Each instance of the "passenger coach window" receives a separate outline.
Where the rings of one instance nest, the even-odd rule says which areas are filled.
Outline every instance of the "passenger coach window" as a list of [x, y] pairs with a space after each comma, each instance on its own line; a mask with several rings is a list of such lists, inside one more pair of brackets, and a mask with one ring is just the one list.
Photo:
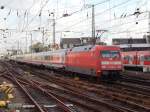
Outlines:
[[124, 59], [125, 60], [129, 60], [130, 57], [129, 56], [125, 56]]
[[49, 56], [45, 56], [45, 60], [49, 60]]
[[141, 56], [140, 59], [142, 61], [144, 61], [144, 56]]
[[120, 52], [118, 51], [101, 51], [101, 56], [104, 58], [120, 58]]
[[132, 56], [125, 56], [124, 59], [125, 60], [129, 61], [134, 59], [133, 58]]
[[144, 56], [144, 61], [150, 61], [150, 56]]

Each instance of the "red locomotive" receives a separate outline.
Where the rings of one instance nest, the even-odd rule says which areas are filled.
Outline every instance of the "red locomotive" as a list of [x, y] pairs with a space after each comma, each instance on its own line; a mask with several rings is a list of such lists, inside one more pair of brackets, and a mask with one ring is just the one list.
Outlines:
[[13, 56], [10, 58], [16, 61], [33, 64], [40, 65], [42, 65], [56, 69], [63, 69], [67, 71], [70, 71], [74, 73], [78, 73], [86, 75], [88, 75], [96, 77], [114, 77], [119, 76], [119, 74], [122, 70], [122, 64], [121, 59], [120, 48], [115, 46], [111, 46], [95, 45], [87, 45], [89, 46], [85, 46], [75, 47], [71, 49], [65, 49], [53, 51], [44, 52], [29, 54]]
[[123, 62], [124, 67], [128, 69], [133, 68], [137, 69], [135, 70], [139, 69], [137, 70], [142, 70], [144, 72], [150, 72], [150, 51], [129, 51], [127, 52], [122, 52], [122, 56]]

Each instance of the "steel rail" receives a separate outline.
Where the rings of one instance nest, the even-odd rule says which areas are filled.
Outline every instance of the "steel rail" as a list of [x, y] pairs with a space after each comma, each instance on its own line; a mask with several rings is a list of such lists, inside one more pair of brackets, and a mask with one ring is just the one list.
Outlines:
[[148, 86], [149, 88], [150, 85], [150, 81], [145, 79], [139, 79], [135, 77], [131, 76], [122, 76], [121, 82], [122, 81], [129, 82], [139, 84], [144, 86]]
[[67, 106], [60, 100], [53, 95], [51, 94], [41, 87], [36, 85], [35, 83], [34, 86], [37, 86], [35, 87], [42, 91], [46, 94], [52, 98], [56, 101], [58, 102], [56, 103], [58, 103], [61, 108], [62, 106], [62, 109], [66, 112], [74, 112], [72, 109]]
[[[65, 99], [74, 103], [75, 103], [77, 102], [70, 100], [72, 99], [67, 99], [64, 97], [59, 96], [61, 95], [56, 94], [51, 91], [49, 91], [47, 92], [53, 95], [55, 95], [55, 98], [57, 95], [57, 97]], [[25, 82], [29, 84], [30, 82], [31, 84], [31, 82], [28, 81], [30, 80], [26, 80], [21, 77], [16, 76], [20, 79], [17, 79], [23, 81], [23, 84]], [[91, 109], [91, 107], [87, 106], [89, 105], [84, 106], [86, 105], [82, 105], [82, 103], [80, 103], [81, 105], [86, 107], [87, 108]], [[102, 112], [96, 109], [97, 108], [92, 108], [93, 109], [97, 111], [98, 112]], [[33, 81], [32, 83], [32, 87], [33, 85]], [[36, 84], [39, 86], [41, 85]], [[46, 91], [47, 91], [47, 90], [46, 89]], [[79, 102], [78, 101], [78, 103], [79, 103]]]
[[[19, 82], [30, 85], [31, 86], [37, 89], [38, 89], [46, 94], [50, 97], [54, 99], [65, 112], [74, 112], [70, 107], [66, 106], [63, 102], [53, 95], [49, 93], [43, 88], [42, 88], [38, 85], [37, 85], [32, 81], [27, 80], [24, 78], [16, 76], [15, 78], [12, 74], [10, 75], [18, 81], [18, 84]], [[20, 80], [18, 80], [18, 79], [19, 79]]]
[[[108, 107], [113, 109], [113, 110], [122, 112], [126, 111], [131, 112], [136, 112], [136, 111], [123, 107], [118, 106], [114, 104], [111, 104], [107, 102], [98, 100], [90, 97], [86, 94], [80, 91], [81, 90], [75, 91], [73, 89], [67, 88], [67, 90], [71, 93], [76, 95], [79, 96], [83, 97], [92, 102], [94, 102], [98, 104], [104, 105]], [[35, 82], [42, 87], [45, 87], [43, 86], [48, 87], [50, 86], [48, 85], [43, 85], [42, 83], [35, 81], [33, 82]]]
[[[131, 106], [132, 105], [132, 106], [134, 105], [140, 107], [141, 109], [144, 109], [149, 111], [150, 109], [142, 106], [131, 102], [129, 102]], [[58, 85], [63, 86], [64, 85], [63, 82], [59, 80], [55, 80], [55, 79], [51, 80], [53, 83], [56, 83], [56, 82], [59, 83]], [[76, 93], [76, 94], [79, 93], [80, 94], [82, 94], [85, 97], [85, 96], [88, 96], [84, 94], [84, 92], [81, 92], [79, 90], [78, 91], [75, 91], [75, 89], [71, 89], [71, 91], [74, 91], [74, 93]], [[47, 79], [46, 76], [43, 75], [42, 76], [41, 78]], [[134, 110], [130, 110], [126, 108], [126, 109], [124, 108], [124, 110], [127, 110], [127, 111], [134, 111]], [[68, 91], [70, 88], [67, 87]], [[66, 83], [65, 85], [67, 85]], [[61, 83], [61, 84], [60, 83]], [[65, 86], [66, 87], [66, 86]]]
[[29, 80], [24, 79], [20, 77], [16, 77], [19, 79], [20, 79], [20, 81], [24, 80], [25, 81], [29, 83], [27, 84], [29, 84], [33, 87], [38, 89], [52, 98], [58, 103], [61, 108], [62, 106], [62, 109], [66, 112], [74, 112], [74, 111], [63, 103], [63, 102], [53, 95], [46, 91], [47, 90], [41, 87], [39, 86], [41, 85], [38, 85], [32, 80], [29, 81]]
[[[52, 81], [56, 80], [64, 84], [80, 88], [85, 88], [87, 85], [90, 89], [90, 87], [94, 88], [93, 87], [97, 89], [99, 92], [100, 90], [101, 89], [109, 91], [118, 92], [116, 93], [120, 92], [118, 93], [122, 92], [120, 88], [115, 88], [113, 87], [112, 89], [112, 86], [105, 86], [103, 85], [108, 83], [98, 84], [100, 85], [93, 83], [89, 83], [85, 82], [81, 81], [83, 82], [79, 81], [71, 80], [72, 83], [70, 83], [70, 79], [67, 79], [66, 77], [66, 79], [50, 76], [48, 74], [40, 72], [35, 71], [35, 73], [33, 73], [33, 74], [37, 73], [35, 74], [40, 74], [41, 79], [42, 77], [47, 80]], [[129, 88], [126, 88], [127, 91], [123, 91], [124, 94], [129, 94], [127, 95], [133, 96], [133, 92], [132, 92], [133, 90], [135, 94], [136, 92], [136, 96], [139, 96], [141, 98], [146, 97], [150, 98], [149, 94], [141, 94], [144, 92], [140, 93], [142, 92], [139, 93], [136, 89], [137, 88], [132, 89], [132, 91], [129, 91]], [[43, 77], [46, 75], [47, 77], [49, 77], [47, 76], [52, 77], [48, 79]], [[111, 82], [111, 85], [114, 83], [116, 82]], [[78, 86], [78, 85], [82, 85], [83, 86]], [[143, 91], [143, 88], [142, 89]]]
[[[43, 90], [43, 88], [42, 87], [38, 87], [39, 89]], [[130, 110], [130, 111], [134, 111], [134, 110]], [[85, 96], [85, 94], [82, 95]], [[32, 83], [35, 86], [34, 84]], [[36, 85], [37, 86], [38, 84]], [[44, 89], [45, 92], [45, 89]], [[57, 81], [57, 80], [56, 80]], [[32, 82], [33, 82], [33, 81]], [[78, 92], [77, 93], [78, 93]], [[80, 94], [80, 93], [79, 93]], [[126, 110], [127, 111], [127, 110]], [[129, 110], [128, 111], [129, 111]]]
[[[29, 92], [22, 86], [22, 84], [15, 78], [12, 73], [7, 69], [7, 71], [12, 78], [8, 78], [15, 82], [23, 91], [34, 104], [36, 106], [39, 111], [39, 112], [46, 112], [42, 108], [34, 99], [34, 98], [29, 94]], [[13, 79], [12, 79], [13, 78]]]

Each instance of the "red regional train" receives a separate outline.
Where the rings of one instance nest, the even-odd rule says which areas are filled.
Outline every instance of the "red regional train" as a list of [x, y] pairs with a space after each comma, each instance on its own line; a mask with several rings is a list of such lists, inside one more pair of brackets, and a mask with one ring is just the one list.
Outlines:
[[119, 78], [119, 75], [122, 70], [122, 64], [121, 57], [120, 48], [115, 46], [93, 45], [89, 45], [85, 46], [76, 47], [69, 49], [65, 49], [53, 51], [44, 52], [36, 53], [21, 55], [12, 56], [11, 59], [17, 61], [25, 63], [38, 65], [42, 65], [56, 69], [64, 69], [64, 70], [85, 75], [88, 75], [96, 77], [116, 78], [118, 76]]
[[125, 52], [120, 53], [122, 54], [123, 64], [124, 68], [128, 69], [132, 69], [130, 68], [137, 70], [139, 70], [145, 72], [150, 72], [150, 51], [129, 51]]

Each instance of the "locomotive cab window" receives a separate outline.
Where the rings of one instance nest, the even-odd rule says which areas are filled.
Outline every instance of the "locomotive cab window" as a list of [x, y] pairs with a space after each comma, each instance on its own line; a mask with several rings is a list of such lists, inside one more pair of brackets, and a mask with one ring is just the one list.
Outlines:
[[120, 52], [118, 51], [108, 51], [104, 50], [106, 51], [101, 51], [101, 54], [102, 58], [120, 58]]

